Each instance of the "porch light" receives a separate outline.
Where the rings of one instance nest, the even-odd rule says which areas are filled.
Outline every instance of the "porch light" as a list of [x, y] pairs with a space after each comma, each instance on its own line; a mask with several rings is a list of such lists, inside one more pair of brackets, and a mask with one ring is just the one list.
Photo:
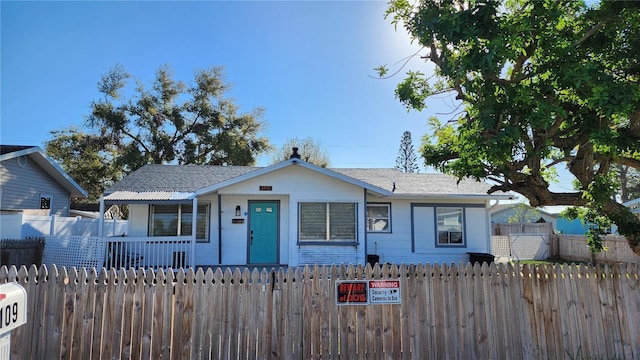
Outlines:
[[241, 214], [241, 209], [240, 205], [237, 205], [235, 211], [235, 216], [240, 216]]

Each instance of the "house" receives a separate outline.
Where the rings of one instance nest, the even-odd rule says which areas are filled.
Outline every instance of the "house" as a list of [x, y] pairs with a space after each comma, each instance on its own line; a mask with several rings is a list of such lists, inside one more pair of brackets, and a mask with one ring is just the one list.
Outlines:
[[87, 197], [87, 192], [83, 189], [52, 159], [38, 147], [32, 146], [0, 145], [0, 210], [4, 213], [17, 213], [22, 212], [48, 215], [69, 216], [71, 197]]
[[362, 264], [371, 259], [397, 263], [444, 263], [468, 261], [470, 252], [486, 253], [491, 251], [489, 214], [487, 210], [491, 200], [508, 199], [510, 195], [488, 195], [489, 184], [465, 180], [458, 183], [454, 177], [438, 174], [406, 174], [394, 169], [327, 169], [300, 160], [294, 153], [291, 159], [268, 167], [177, 165], [145, 165], [106, 190], [100, 207], [110, 204], [129, 204], [129, 227], [127, 235], [116, 240], [132, 242], [129, 237], [148, 243], [165, 244], [175, 239], [192, 240], [191, 250], [185, 254], [189, 266], [246, 265]]
[[556, 229], [556, 223], [558, 214], [551, 213], [543, 208], [534, 208], [524, 203], [512, 203], [510, 204], [498, 204], [490, 208], [491, 222], [495, 224], [514, 222], [536, 223], [543, 222], [552, 224], [552, 228]]

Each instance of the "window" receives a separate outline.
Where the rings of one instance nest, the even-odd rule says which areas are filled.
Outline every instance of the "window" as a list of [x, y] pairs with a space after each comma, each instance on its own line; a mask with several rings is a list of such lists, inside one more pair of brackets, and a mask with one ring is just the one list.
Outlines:
[[51, 202], [52, 196], [50, 195], [40, 195], [40, 209], [51, 209]]
[[[192, 219], [193, 205], [183, 204], [181, 205], [151, 205], [150, 213], [149, 232], [150, 236], [190, 236], [192, 233]], [[202, 204], [197, 206], [196, 231], [196, 236], [197, 242], [209, 242], [209, 204]]]
[[336, 242], [343, 241], [356, 242], [356, 203], [299, 203], [299, 240], [307, 242], [320, 241], [332, 241]]
[[436, 209], [437, 223], [437, 245], [464, 245], [463, 226], [463, 207], [440, 207]]
[[367, 219], [367, 232], [391, 232], [390, 219], [390, 211], [391, 207], [390, 204], [372, 204], [367, 204], [367, 209], [366, 213]]

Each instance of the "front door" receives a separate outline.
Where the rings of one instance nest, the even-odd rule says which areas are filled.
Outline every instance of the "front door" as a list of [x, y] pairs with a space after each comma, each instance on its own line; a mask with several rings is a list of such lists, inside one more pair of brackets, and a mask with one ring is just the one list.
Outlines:
[[249, 217], [249, 263], [254, 264], [277, 264], [279, 260], [278, 258], [279, 218], [279, 201], [249, 201], [250, 212]]

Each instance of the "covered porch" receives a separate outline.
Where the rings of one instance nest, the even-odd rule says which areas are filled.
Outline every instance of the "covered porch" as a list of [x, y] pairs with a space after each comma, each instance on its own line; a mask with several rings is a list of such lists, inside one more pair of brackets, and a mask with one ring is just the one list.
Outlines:
[[[120, 191], [104, 196], [100, 201], [100, 221], [96, 254], [105, 253], [101, 263], [98, 255], [93, 261], [97, 267], [103, 266], [107, 268], [183, 268], [196, 266], [196, 244], [199, 238], [208, 238], [209, 220], [209, 206], [199, 207], [198, 198], [195, 193], [185, 192], [124, 192]], [[129, 205], [129, 220], [126, 232], [119, 236], [104, 236], [103, 225], [105, 208], [110, 205]], [[145, 216], [149, 218], [144, 229], [132, 223], [131, 216]], [[140, 214], [136, 214], [136, 207], [140, 209], [150, 209]]]

